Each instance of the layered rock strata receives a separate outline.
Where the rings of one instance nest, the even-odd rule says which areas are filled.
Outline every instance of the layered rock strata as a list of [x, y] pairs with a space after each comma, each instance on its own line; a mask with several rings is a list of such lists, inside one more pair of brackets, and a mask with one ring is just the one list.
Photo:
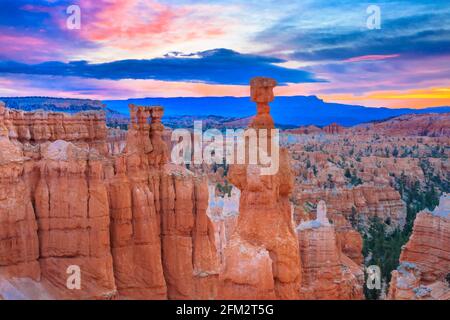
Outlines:
[[[131, 122], [124, 151], [116, 150], [113, 155], [108, 154], [105, 123], [103, 114], [87, 113], [75, 114], [71, 116], [52, 113], [25, 113], [6, 109], [1, 104], [0, 109], [0, 219], [0, 274], [7, 278], [28, 278], [54, 298], [125, 298], [148, 299], [183, 298], [189, 299], [212, 298], [216, 296], [218, 268], [213, 228], [206, 214], [207, 202], [207, 183], [205, 177], [196, 177], [186, 169], [168, 164], [166, 144], [163, 140], [164, 127], [160, 124], [163, 111], [159, 106], [153, 108], [130, 106]], [[70, 290], [66, 284], [71, 266], [79, 266], [81, 289]], [[8, 281], [4, 287], [10, 294], [18, 283]], [[35, 297], [34, 292], [25, 292], [24, 297]]]
[[403, 247], [400, 259], [400, 266], [392, 274], [388, 297], [390, 299], [408, 300], [425, 299], [441, 299], [446, 300], [450, 299], [450, 284], [448, 283], [450, 271], [450, 197], [448, 194], [441, 196], [439, 205], [433, 212], [425, 211], [418, 213], [414, 223], [413, 232], [407, 244]]
[[[279, 155], [279, 171], [273, 175], [261, 175], [261, 162], [254, 164], [231, 165], [228, 176], [229, 180], [241, 191], [238, 220], [233, 234], [225, 250], [224, 265], [220, 275], [221, 285], [220, 297], [228, 299], [294, 299], [299, 297], [298, 292], [301, 280], [300, 261], [297, 242], [292, 219], [289, 197], [293, 184], [287, 150], [281, 149]], [[261, 129], [269, 130], [274, 128], [273, 120], [269, 113], [270, 109], [268, 103], [273, 100], [273, 88], [277, 84], [274, 80], [266, 78], [254, 78], [251, 82], [251, 96], [253, 101], [257, 103], [257, 115], [251, 120], [250, 129], [256, 130], [261, 142]], [[273, 137], [269, 134], [266, 141], [268, 146]], [[247, 152], [255, 152], [246, 145]]]
[[317, 207], [317, 219], [301, 223], [297, 228], [299, 244], [299, 251], [301, 259], [302, 271], [302, 284], [300, 290], [300, 297], [303, 299], [363, 299], [363, 290], [364, 276], [361, 265], [358, 265], [343, 253], [339, 245], [339, 241], [334, 226], [330, 224], [326, 214], [326, 206], [324, 201], [320, 201]]

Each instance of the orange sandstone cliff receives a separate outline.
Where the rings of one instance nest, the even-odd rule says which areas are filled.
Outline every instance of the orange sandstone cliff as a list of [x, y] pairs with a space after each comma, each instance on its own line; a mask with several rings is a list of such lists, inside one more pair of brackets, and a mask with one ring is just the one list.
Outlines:
[[[151, 108], [130, 106], [132, 117], [125, 150], [112, 157], [108, 152], [104, 114], [85, 112], [72, 115], [41, 112], [26, 113], [7, 109], [0, 105], [0, 283], [0, 295], [7, 298], [136, 298], [149, 299], [182, 298], [213, 298], [216, 293], [216, 281], [218, 277], [218, 265], [211, 223], [206, 215], [207, 201], [207, 185], [204, 177], [194, 177], [187, 169], [167, 164], [167, 148], [161, 136], [164, 129], [160, 121], [163, 111], [159, 106]], [[69, 290], [66, 284], [69, 266], [79, 266], [81, 273], [81, 290]]]
[[[333, 225], [318, 210], [317, 219], [304, 222], [297, 228], [289, 198], [293, 189], [293, 178], [288, 150], [279, 148], [278, 169], [275, 174], [261, 175], [262, 170], [267, 168], [260, 158], [256, 163], [234, 164], [229, 167], [228, 179], [234, 186], [233, 198], [239, 205], [227, 204], [230, 213], [224, 218], [220, 209], [210, 206], [207, 175], [168, 163], [167, 134], [161, 122], [163, 108], [130, 105], [130, 123], [128, 132], [116, 131], [108, 133], [104, 113], [84, 112], [71, 115], [43, 111], [29, 112], [10, 110], [0, 105], [0, 297], [8, 299], [217, 299], [362, 299], [361, 237], [346, 225], [333, 218]], [[270, 143], [276, 136], [268, 102], [273, 100], [274, 79], [254, 78], [251, 82], [251, 95], [257, 106], [257, 115], [251, 119], [249, 129], [254, 129], [259, 137], [259, 148], [264, 148], [266, 138], [266, 152], [272, 156], [277, 152]], [[80, 268], [80, 289], [70, 289], [67, 281], [74, 266]], [[252, 150], [246, 144], [246, 159]], [[331, 133], [341, 129], [331, 126]], [[263, 130], [269, 130], [265, 139]], [[338, 207], [336, 198], [333, 207]]]
[[301, 288], [301, 297], [305, 299], [363, 299], [363, 290], [364, 276], [362, 267], [344, 254], [340, 248], [338, 236], [334, 226], [330, 223], [327, 217], [325, 201], [321, 200], [317, 206], [317, 219], [301, 223], [297, 228], [300, 254], [302, 263], [303, 281]]
[[[279, 156], [279, 171], [273, 175], [261, 175], [261, 164], [239, 164], [231, 165], [228, 176], [230, 180], [241, 192], [238, 220], [233, 234], [225, 249], [223, 270], [220, 275], [221, 287], [220, 297], [228, 299], [295, 299], [299, 297], [298, 292], [301, 279], [299, 251], [291, 214], [291, 208], [288, 197], [293, 187], [293, 183], [287, 150], [281, 148]], [[266, 78], [254, 78], [251, 82], [251, 97], [257, 104], [257, 114], [253, 119], [249, 128], [256, 130], [260, 144], [263, 138], [260, 129], [274, 129], [274, 124], [269, 112], [270, 108], [268, 103], [273, 100], [273, 89], [276, 84], [274, 80]], [[268, 133], [267, 146], [273, 137]], [[246, 143], [247, 152], [257, 152], [250, 149]]]
[[392, 277], [388, 295], [388, 299], [409, 300], [434, 299], [450, 300], [450, 294], [449, 278], [450, 270], [450, 196], [448, 194], [441, 196], [439, 206], [432, 212], [425, 210], [418, 214], [414, 223], [413, 232], [408, 242], [403, 248], [400, 258], [400, 266], [392, 272]]

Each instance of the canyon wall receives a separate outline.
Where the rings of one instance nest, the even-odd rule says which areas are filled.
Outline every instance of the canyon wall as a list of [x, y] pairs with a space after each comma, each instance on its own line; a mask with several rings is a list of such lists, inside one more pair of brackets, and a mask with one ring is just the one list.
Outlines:
[[450, 286], [449, 282], [450, 266], [450, 197], [447, 193], [446, 195], [441, 196], [439, 206], [432, 212], [425, 210], [417, 214], [413, 229], [412, 235], [407, 243], [403, 248], [400, 258], [400, 266], [392, 274], [388, 297], [390, 299], [408, 300], [425, 299], [441, 299], [446, 300], [450, 299]]
[[[125, 299], [362, 299], [361, 236], [349, 226], [344, 215], [331, 214], [333, 225], [318, 207], [315, 219], [295, 220], [290, 199], [294, 186], [290, 155], [285, 147], [278, 149], [271, 144], [276, 135], [268, 103], [273, 100], [274, 79], [254, 78], [251, 82], [251, 96], [257, 107], [257, 115], [251, 118], [249, 130], [255, 130], [257, 139], [256, 149], [264, 149], [270, 156], [279, 155], [276, 174], [261, 174], [268, 166], [259, 157], [256, 164], [248, 161], [251, 152], [258, 152], [245, 144], [245, 164], [231, 164], [226, 178], [233, 184], [232, 198], [219, 204], [208, 189], [208, 177], [204, 169], [190, 168], [169, 163], [168, 146], [172, 145], [161, 122], [163, 108], [130, 105], [130, 122], [127, 133], [116, 129], [107, 130], [103, 113], [86, 112], [69, 115], [38, 111], [30, 113], [0, 108], [0, 296], [8, 298]], [[80, 288], [71, 290], [68, 285], [75, 267], [81, 271]], [[365, 202], [356, 207], [367, 208], [370, 201], [377, 212], [381, 195], [376, 197], [368, 192]], [[340, 202], [336, 199], [323, 197], [335, 208]], [[342, 129], [331, 125], [327, 130], [334, 134]], [[340, 211], [347, 213], [352, 207], [341, 207]], [[295, 194], [306, 201], [308, 195]]]
[[357, 135], [369, 130], [383, 134], [392, 135], [415, 136], [448, 137], [450, 134], [450, 113], [438, 114], [434, 113], [428, 114], [409, 114], [403, 115], [384, 121], [367, 124], [358, 125], [352, 128], [352, 129]]
[[[131, 124], [125, 148], [118, 148], [111, 156], [108, 152], [104, 114], [88, 112], [71, 115], [41, 112], [26, 112], [10, 110], [1, 105], [0, 110], [0, 214], [0, 275], [8, 281], [10, 292], [18, 284], [11, 279], [28, 278], [52, 298], [125, 298], [148, 299], [183, 298], [215, 298], [218, 268], [213, 229], [206, 214], [207, 202], [207, 182], [204, 176], [195, 176], [184, 168], [168, 164], [166, 143], [162, 140], [163, 128], [161, 121], [163, 110], [159, 107], [148, 108], [131, 106]], [[79, 266], [81, 273], [81, 290], [69, 290], [66, 285], [69, 266]], [[33, 292], [25, 290], [22, 297], [35, 297]]]
[[324, 201], [320, 201], [317, 206], [317, 219], [303, 222], [296, 228], [299, 241], [299, 250], [301, 258], [303, 275], [300, 293], [302, 299], [363, 299], [363, 294], [364, 274], [361, 266], [361, 262], [358, 264], [344, 254], [340, 246], [338, 235], [334, 226], [328, 221], [326, 205]]

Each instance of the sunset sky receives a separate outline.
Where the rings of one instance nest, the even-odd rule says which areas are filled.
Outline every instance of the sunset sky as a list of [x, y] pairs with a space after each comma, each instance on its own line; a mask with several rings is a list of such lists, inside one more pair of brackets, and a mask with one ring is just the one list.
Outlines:
[[[52, 0], [44, 1], [0, 0], [0, 96], [48, 96], [105, 99], [121, 99], [141, 97], [214, 96], [248, 96], [248, 80], [254, 76], [268, 76], [276, 78], [280, 85], [276, 90], [277, 95], [315, 95], [327, 101], [378, 107], [407, 107], [450, 106], [450, 1], [376, 1], [368, 2], [356, 0], [332, 1], [209, 0], [124, 0], [120, 1], [106, 0]], [[78, 5], [80, 9], [80, 29], [69, 29], [66, 22], [70, 15], [66, 11], [70, 5]], [[366, 22], [374, 15], [366, 10], [371, 4], [380, 7], [380, 29], [369, 29]]]

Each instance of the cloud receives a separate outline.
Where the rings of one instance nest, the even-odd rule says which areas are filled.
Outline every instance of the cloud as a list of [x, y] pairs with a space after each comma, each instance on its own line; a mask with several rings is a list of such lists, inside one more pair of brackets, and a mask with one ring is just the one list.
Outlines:
[[3, 78], [0, 74], [0, 96], [43, 96], [98, 99], [105, 100], [150, 97], [193, 97], [216, 96], [249, 96], [249, 89], [248, 85], [223, 85], [187, 82], [173, 82], [153, 80], [128, 79], [118, 80], [106, 80], [90, 79], [68, 76], [23, 75], [17, 74]]
[[27, 74], [34, 75], [73, 76], [87, 78], [119, 80], [120, 79], [149, 79], [167, 81], [189, 81], [213, 84], [240, 85], [247, 85], [253, 76], [266, 76], [276, 78], [281, 85], [288, 83], [318, 82], [321, 80], [314, 78], [312, 73], [301, 70], [282, 67], [275, 64], [284, 62], [284, 60], [277, 58], [257, 55], [243, 54], [227, 49], [215, 49], [196, 53], [194, 56], [174, 56], [170, 55], [165, 57], [143, 60], [122, 60], [104, 63], [92, 64], [85, 61], [59, 62], [47, 62], [36, 64], [28, 64], [10, 61], [0, 61], [0, 73]]
[[73, 2], [69, 0], [53, 1], [37, 1], [33, 2], [21, 0], [15, 1], [2, 1], [2, 6], [0, 12], [0, 46], [2, 49], [0, 52], [0, 60], [12, 60], [28, 62], [36, 62], [45, 61], [51, 59], [59, 59], [66, 60], [68, 53], [73, 56], [87, 50], [97, 49], [98, 45], [81, 37], [81, 33], [73, 30], [66, 29], [66, 20], [68, 16], [65, 9]]
[[391, 54], [389, 55], [369, 55], [354, 57], [344, 60], [344, 62], [352, 62], [371, 61], [382, 60], [399, 57], [401, 55], [397, 54]]
[[419, 62], [414, 57], [400, 57], [383, 60], [362, 60], [355, 62], [343, 62], [343, 61], [317, 65], [310, 67], [305, 67], [305, 70], [313, 72], [318, 77], [328, 80], [328, 82], [316, 87], [316, 94], [323, 94], [348, 93], [361, 94], [368, 91], [381, 90], [405, 90], [414, 89], [422, 87], [437, 87], [450, 85], [450, 56], [446, 55], [438, 56], [422, 57]]
[[[8, 1], [4, 0], [0, 12], [0, 34], [18, 37], [14, 43], [14, 48], [10, 48], [11, 42], [0, 38], [0, 60], [6, 59], [27, 62], [40, 62], [48, 60], [87, 60], [99, 62], [117, 60], [125, 58], [138, 58], [155, 57], [172, 50], [198, 51], [217, 46], [206, 46], [201, 44], [211, 40], [224, 43], [232, 28], [236, 28], [235, 17], [225, 14], [227, 6], [212, 4], [208, 5], [196, 4], [180, 4], [176, 1], [132, 0], [113, 1], [109, 0], [86, 0], [30, 1], [22, 0]], [[74, 4], [79, 5], [81, 16], [81, 28], [77, 30], [69, 30], [66, 23], [69, 16], [66, 11], [67, 7]], [[34, 46], [30, 52], [26, 37], [41, 41], [41, 47]]]
[[440, 87], [432, 88], [426, 88], [409, 90], [391, 91], [378, 91], [368, 92], [362, 95], [344, 94], [328, 95], [324, 97], [326, 101], [338, 101], [342, 103], [360, 104], [362, 103], [367, 106], [378, 106], [382, 105], [392, 108], [419, 108], [439, 106], [450, 106], [450, 87]]
[[[1, 0], [2, 6], [0, 13], [0, 89], [4, 92], [44, 93], [124, 97], [150, 94], [154, 96], [195, 95], [240, 95], [247, 92], [248, 80], [255, 75], [272, 76], [285, 85], [277, 88], [283, 94], [316, 94], [320, 96], [348, 95], [357, 99], [370, 93], [446, 87], [450, 86], [450, 5], [444, 1], [433, 2], [428, 0], [378, 0], [374, 3], [368, 0], [304, 0], [300, 1], [282, 0], [219, 0], [215, 1], [201, 0], [76, 0]], [[73, 4], [81, 5], [82, 30], [68, 30], [66, 26], [66, 7]], [[381, 30], [369, 30], [366, 26], [368, 4], [380, 5], [381, 11]], [[384, 96], [371, 105], [384, 105], [382, 99], [390, 103], [396, 100]], [[223, 47], [230, 48], [235, 51], [221, 49], [205, 50]]]
[[411, 3], [401, 1], [380, 3], [381, 13], [381, 30], [369, 30], [366, 26], [366, 10], [367, 4], [360, 2], [353, 2], [353, 9], [347, 7], [352, 1], [346, 1], [347, 5], [340, 5], [333, 8], [322, 4], [309, 8], [304, 21], [302, 15], [287, 17], [278, 21], [261, 32], [255, 35], [254, 41], [272, 41], [273, 49], [266, 52], [276, 56], [278, 52], [289, 51], [287, 58], [294, 60], [315, 62], [313, 63], [346, 60], [355, 57], [374, 55], [386, 55], [399, 54], [420, 57], [446, 54], [450, 54], [450, 29], [447, 22], [450, 21], [450, 7], [442, 3], [433, 5], [421, 2]]

